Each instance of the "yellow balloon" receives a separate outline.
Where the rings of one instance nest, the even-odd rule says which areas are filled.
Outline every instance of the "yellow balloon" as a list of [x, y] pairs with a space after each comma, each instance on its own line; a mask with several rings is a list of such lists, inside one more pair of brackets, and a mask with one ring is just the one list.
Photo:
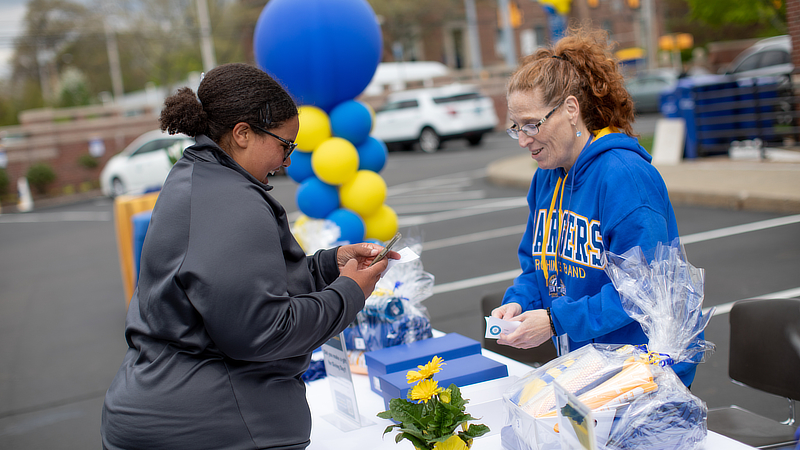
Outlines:
[[370, 170], [359, 170], [352, 179], [341, 186], [339, 192], [341, 205], [345, 208], [352, 210], [362, 217], [370, 216], [378, 210], [385, 200], [386, 196], [387, 187], [385, 182], [381, 176], [375, 172]]
[[359, 163], [359, 158], [358, 153], [354, 145], [343, 138], [334, 137], [326, 140], [319, 145], [312, 153], [311, 162], [312, 168], [316, 176], [322, 181], [331, 185], [341, 185], [351, 180], [357, 174]]
[[365, 102], [363, 102], [364, 106], [367, 108], [370, 113], [371, 117], [371, 121], [370, 132], [371, 133], [374, 128], [375, 124], [376, 117], [376, 113], [373, 107], [369, 104]]
[[295, 221], [293, 224], [293, 227], [301, 227], [305, 225], [310, 219], [309, 217], [303, 214], [301, 214]]
[[384, 242], [389, 240], [394, 236], [398, 229], [398, 219], [397, 215], [393, 209], [384, 204], [375, 213], [367, 217], [363, 217], [365, 225], [365, 239], [376, 239]]
[[324, 141], [330, 138], [332, 134], [330, 120], [327, 114], [320, 108], [310, 105], [303, 105], [298, 108], [299, 114], [299, 129], [298, 134], [295, 140], [297, 144], [297, 149], [302, 151], [311, 152]]

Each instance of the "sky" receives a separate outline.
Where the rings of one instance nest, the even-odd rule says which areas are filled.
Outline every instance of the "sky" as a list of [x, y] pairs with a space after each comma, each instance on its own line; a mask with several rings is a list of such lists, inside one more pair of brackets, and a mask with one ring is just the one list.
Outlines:
[[0, 78], [7, 78], [10, 74], [10, 70], [9, 61], [13, 54], [13, 48], [14, 38], [23, 32], [23, 22], [26, 11], [27, 0], [0, 0]]

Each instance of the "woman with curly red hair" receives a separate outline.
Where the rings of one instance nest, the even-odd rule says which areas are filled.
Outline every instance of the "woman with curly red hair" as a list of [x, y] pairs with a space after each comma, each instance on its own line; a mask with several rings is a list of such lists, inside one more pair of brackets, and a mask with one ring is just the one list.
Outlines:
[[[507, 97], [511, 126], [506, 132], [527, 150], [538, 164], [528, 195], [530, 214], [518, 254], [523, 272], [506, 291], [502, 305], [492, 312], [493, 317], [523, 322], [513, 333], [501, 335], [499, 343], [520, 348], [532, 348], [552, 337], [560, 355], [590, 343], [643, 344], [648, 342], [641, 326], [623, 310], [618, 293], [604, 271], [603, 251], [621, 254], [635, 246], [647, 251], [655, 248], [658, 242], [669, 243], [680, 235], [664, 181], [650, 162], [652, 158], [636, 139], [631, 125], [634, 120], [634, 107], [604, 32], [574, 29], [551, 48], [542, 48], [523, 60], [508, 82]], [[673, 367], [684, 383], [690, 386], [697, 365], [682, 363]]]

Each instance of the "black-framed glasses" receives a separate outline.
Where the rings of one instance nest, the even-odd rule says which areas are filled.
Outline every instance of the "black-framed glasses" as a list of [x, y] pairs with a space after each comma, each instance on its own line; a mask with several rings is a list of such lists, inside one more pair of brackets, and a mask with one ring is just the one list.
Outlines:
[[547, 114], [539, 121], [534, 124], [529, 124], [519, 127], [515, 124], [510, 128], [506, 129], [507, 134], [513, 139], [518, 140], [519, 138], [519, 132], [521, 131], [530, 137], [533, 137], [539, 133], [539, 127], [544, 124], [547, 119], [565, 102], [562, 100]]
[[297, 146], [297, 143], [289, 141], [269, 131], [262, 127], [253, 125], [253, 127], [277, 139], [282, 142], [285, 146], [285, 152], [283, 160], [284, 163], [288, 159]]

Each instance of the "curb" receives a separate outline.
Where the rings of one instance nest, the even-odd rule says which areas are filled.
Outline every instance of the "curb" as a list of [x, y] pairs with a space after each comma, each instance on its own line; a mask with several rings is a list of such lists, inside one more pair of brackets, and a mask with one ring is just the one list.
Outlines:
[[[80, 193], [69, 195], [46, 198], [34, 199], [33, 208], [31, 212], [35, 212], [40, 209], [71, 204], [104, 197], [101, 191], [98, 189]], [[8, 205], [3, 205], [0, 213], [4, 214], [15, 213], [21, 213], [17, 208], [17, 204], [12, 204]]]

